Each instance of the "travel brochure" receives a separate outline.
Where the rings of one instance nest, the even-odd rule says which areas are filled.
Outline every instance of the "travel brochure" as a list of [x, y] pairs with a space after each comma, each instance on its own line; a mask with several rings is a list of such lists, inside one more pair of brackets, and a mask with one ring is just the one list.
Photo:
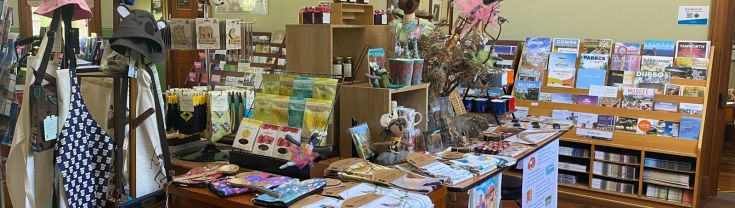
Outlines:
[[674, 57], [675, 54], [676, 42], [672, 40], [645, 40], [643, 43], [643, 55], [648, 56], [663, 56]]
[[580, 39], [566, 38], [554, 38], [552, 52], [559, 53], [567, 53], [578, 54], [580, 45]]
[[570, 88], [574, 87], [575, 76], [576, 68], [576, 54], [560, 53], [552, 53], [549, 58], [549, 73], [547, 81], [547, 86], [556, 87], [561, 87]]
[[611, 54], [613, 45], [613, 40], [609, 39], [584, 39], [582, 43], [582, 53], [585, 54], [605, 54], [607, 55]]

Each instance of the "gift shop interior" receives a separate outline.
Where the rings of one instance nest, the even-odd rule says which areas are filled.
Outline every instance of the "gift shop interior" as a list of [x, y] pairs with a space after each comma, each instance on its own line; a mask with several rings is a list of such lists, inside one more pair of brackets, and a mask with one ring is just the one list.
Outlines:
[[0, 0], [0, 208], [85, 207], [155, 208], [248, 207], [480, 207], [484, 208], [627, 207], [735, 207], [735, 0], [640, 1], [518, 0]]

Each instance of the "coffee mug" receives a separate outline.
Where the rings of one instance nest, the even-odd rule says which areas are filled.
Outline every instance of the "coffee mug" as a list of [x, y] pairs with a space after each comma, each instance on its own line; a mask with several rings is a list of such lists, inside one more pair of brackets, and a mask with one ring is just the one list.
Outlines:
[[404, 107], [400, 107], [397, 109], [399, 117], [405, 117], [408, 124], [407, 125], [407, 130], [411, 130], [415, 129], [415, 127], [421, 123], [422, 119], [422, 114], [418, 112], [417, 113], [415, 109]]

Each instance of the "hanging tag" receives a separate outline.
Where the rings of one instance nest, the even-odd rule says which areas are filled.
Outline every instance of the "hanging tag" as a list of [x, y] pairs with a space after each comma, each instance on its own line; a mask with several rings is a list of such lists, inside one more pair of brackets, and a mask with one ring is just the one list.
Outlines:
[[129, 57], [129, 58], [128, 77], [132, 78], [136, 78], [137, 76], [137, 70], [135, 69], [136, 59], [133, 59], [133, 56], [138, 55], [132, 52], [131, 53]]
[[46, 116], [43, 121], [44, 129], [44, 135], [45, 141], [51, 141], [56, 139], [57, 138], [58, 130], [58, 117], [54, 115], [49, 115], [51, 116]]

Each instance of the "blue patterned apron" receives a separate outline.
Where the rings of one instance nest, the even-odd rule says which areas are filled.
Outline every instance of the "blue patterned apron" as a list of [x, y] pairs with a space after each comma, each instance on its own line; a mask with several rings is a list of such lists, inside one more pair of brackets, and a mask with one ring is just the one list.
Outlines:
[[70, 207], [78, 208], [87, 207], [103, 207], [105, 203], [105, 195], [112, 165], [113, 141], [109, 135], [103, 131], [96, 121], [92, 117], [84, 103], [77, 78], [76, 72], [73, 68], [70, 72], [71, 82], [71, 95], [69, 112], [60, 134], [56, 148], [56, 163], [60, 171], [67, 200]]

